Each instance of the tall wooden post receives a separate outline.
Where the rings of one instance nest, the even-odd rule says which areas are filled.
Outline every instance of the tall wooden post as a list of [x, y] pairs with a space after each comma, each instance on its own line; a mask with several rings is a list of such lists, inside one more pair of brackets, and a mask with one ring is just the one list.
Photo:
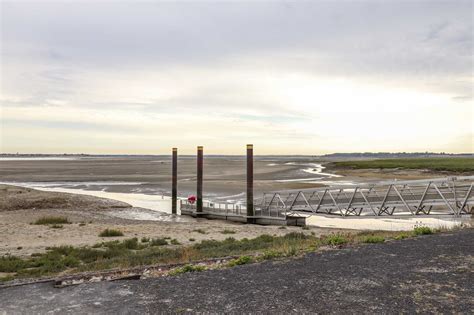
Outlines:
[[176, 214], [177, 212], [177, 148], [173, 148], [172, 151], [172, 214]]
[[197, 191], [196, 212], [198, 213], [202, 213], [203, 211], [203, 198], [202, 194], [203, 184], [203, 147], [198, 145], [197, 150]]
[[[248, 143], [247, 148], [247, 216], [249, 217], [254, 217], [253, 190], [253, 145]], [[254, 220], [251, 218], [246, 221], [251, 222]]]

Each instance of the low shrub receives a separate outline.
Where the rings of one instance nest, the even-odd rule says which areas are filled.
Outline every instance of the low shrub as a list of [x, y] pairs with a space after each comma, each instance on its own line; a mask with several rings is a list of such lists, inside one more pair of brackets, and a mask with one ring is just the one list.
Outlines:
[[232, 267], [234, 266], [247, 264], [252, 262], [253, 261], [252, 257], [248, 256], [242, 256], [240, 257], [232, 260], [228, 262], [227, 266]]
[[415, 227], [414, 230], [414, 234], [417, 235], [426, 235], [433, 234], [433, 230], [431, 228], [423, 226], [419, 226], [421, 227]]
[[121, 230], [109, 229], [105, 229], [98, 235], [101, 237], [113, 237], [124, 236], [123, 232], [119, 231]]
[[41, 217], [32, 224], [39, 225], [59, 224], [70, 224], [71, 222], [65, 217], [60, 217], [48, 216], [44, 216], [46, 217]]
[[193, 265], [189, 264], [179, 268], [177, 268], [169, 272], [169, 275], [178, 275], [183, 273], [192, 272], [200, 272], [206, 270], [206, 268], [205, 266], [197, 265]]
[[166, 239], [162, 238], [154, 238], [156, 239], [152, 239], [150, 243], [150, 246], [161, 246], [168, 245], [168, 243]]
[[401, 240], [409, 237], [411, 236], [407, 233], [401, 233], [397, 235], [393, 238], [396, 240]]
[[177, 239], [173, 239], [169, 242], [173, 245], [181, 245], [181, 244]]
[[324, 243], [328, 245], [335, 246], [342, 245], [348, 243], [348, 242], [347, 238], [342, 235], [338, 234], [332, 234], [324, 239]]

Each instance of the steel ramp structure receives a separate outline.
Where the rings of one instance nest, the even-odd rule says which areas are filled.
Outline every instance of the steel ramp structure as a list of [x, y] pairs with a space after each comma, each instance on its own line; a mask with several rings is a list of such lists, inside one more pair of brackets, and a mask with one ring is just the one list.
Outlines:
[[422, 180], [381, 182], [372, 184], [338, 186], [310, 189], [277, 191], [263, 194], [262, 198], [256, 202], [255, 214], [266, 216], [304, 214], [331, 214], [343, 216], [354, 216], [411, 215], [450, 214], [457, 216], [464, 214], [471, 214], [474, 201], [474, 195], [473, 188], [474, 176], [464, 176]]

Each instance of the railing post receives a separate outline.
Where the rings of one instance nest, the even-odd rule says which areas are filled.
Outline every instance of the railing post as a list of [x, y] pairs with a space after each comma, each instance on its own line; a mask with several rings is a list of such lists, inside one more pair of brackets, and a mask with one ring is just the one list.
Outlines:
[[[254, 215], [253, 186], [253, 145], [248, 143], [247, 148], [247, 202], [246, 206], [247, 210], [247, 217], [253, 217]], [[246, 222], [251, 223], [253, 222], [253, 218], [248, 218]]]
[[177, 212], [177, 148], [173, 148], [172, 151], [172, 214], [176, 214]]
[[202, 213], [203, 211], [203, 198], [202, 194], [203, 184], [203, 147], [198, 145], [197, 150], [197, 191], [196, 212], [198, 213]]

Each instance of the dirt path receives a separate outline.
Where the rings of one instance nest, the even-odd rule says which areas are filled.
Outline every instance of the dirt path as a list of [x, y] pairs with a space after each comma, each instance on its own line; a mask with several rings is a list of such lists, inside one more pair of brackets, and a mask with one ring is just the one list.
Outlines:
[[420, 237], [412, 239], [309, 254], [302, 258], [283, 262], [267, 262], [228, 269], [186, 274], [180, 276], [145, 280], [133, 280], [87, 284], [58, 289], [47, 283], [0, 289], [0, 308], [7, 313], [84, 313], [125, 314], [198, 312], [266, 313], [377, 313], [392, 314], [421, 312], [426, 313], [474, 313], [472, 294], [474, 287], [474, 228], [457, 232]]

